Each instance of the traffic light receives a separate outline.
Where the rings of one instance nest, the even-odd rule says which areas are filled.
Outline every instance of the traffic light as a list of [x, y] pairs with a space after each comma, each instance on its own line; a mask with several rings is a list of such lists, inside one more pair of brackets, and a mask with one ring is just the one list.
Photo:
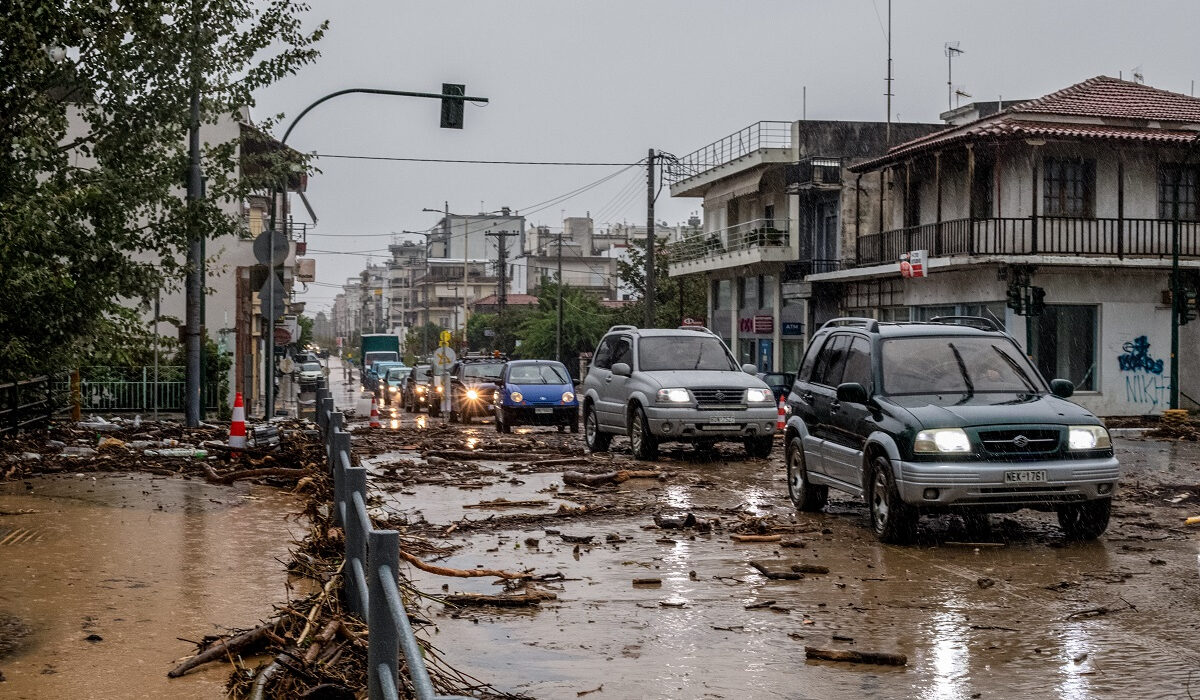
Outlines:
[[1179, 325], [1185, 325], [1188, 321], [1196, 319], [1200, 308], [1198, 308], [1198, 295], [1197, 291], [1184, 289], [1177, 295], [1178, 301], [1176, 307]]
[[[442, 98], [441, 103], [441, 119], [440, 128], [462, 129], [464, 121], [464, 100]], [[465, 95], [465, 85], [443, 83], [442, 90], [442, 95]]]
[[1007, 307], [1011, 309], [1018, 315], [1022, 314], [1023, 306], [1021, 288], [1015, 285], [1010, 285], [1007, 290]]
[[1034, 286], [1030, 288], [1031, 295], [1031, 299], [1029, 311], [1029, 315], [1034, 316], [1039, 316], [1044, 312], [1045, 306], [1045, 292], [1044, 288]]

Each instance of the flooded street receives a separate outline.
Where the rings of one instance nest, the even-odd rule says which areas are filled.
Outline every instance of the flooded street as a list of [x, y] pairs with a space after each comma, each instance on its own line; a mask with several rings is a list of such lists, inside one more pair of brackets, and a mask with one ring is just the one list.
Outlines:
[[304, 532], [294, 515], [301, 509], [295, 498], [274, 488], [255, 486], [216, 486], [197, 481], [132, 474], [91, 474], [42, 477], [0, 484], [0, 619], [20, 620], [24, 630], [8, 655], [0, 644], [0, 698], [222, 698], [230, 670], [227, 664], [212, 664], [174, 680], [165, 675], [177, 659], [194, 653], [195, 645], [176, 637], [196, 640], [234, 628], [251, 627], [272, 613], [272, 602], [290, 599], [284, 565], [292, 537]]
[[[747, 460], [732, 442], [713, 455], [666, 447], [659, 463], [633, 462], [623, 439], [588, 468], [579, 438], [538, 428], [499, 438], [490, 423], [452, 427], [435, 418], [418, 428], [409, 414], [396, 414], [400, 427], [391, 429], [385, 412], [382, 431], [357, 422], [355, 443], [373, 472], [376, 512], [404, 531], [421, 535], [451, 553], [425, 558], [443, 567], [530, 571], [538, 589], [555, 595], [532, 608], [427, 606], [428, 636], [449, 663], [511, 692], [539, 698], [799, 698], [885, 697], [956, 698], [1179, 698], [1200, 692], [1200, 529], [1183, 527], [1183, 519], [1200, 511], [1200, 451], [1196, 444], [1120, 439], [1117, 448], [1125, 474], [1109, 531], [1094, 543], [1065, 541], [1053, 515], [1027, 511], [990, 517], [990, 527], [970, 526], [956, 515], [923, 519], [919, 544], [906, 547], [882, 545], [871, 534], [863, 505], [837, 494], [823, 513], [797, 514], [788, 501], [780, 446], [769, 460]], [[504, 590], [490, 578], [440, 578], [410, 567], [407, 573], [422, 591], [498, 595]], [[659, 469], [663, 476], [594, 487], [565, 485], [564, 470], [603, 471], [601, 464], [616, 469]], [[895, 667], [806, 660], [805, 647], [904, 654], [908, 665]], [[485, 453], [512, 448], [512, 459], [434, 458], [434, 448], [465, 451], [470, 445]], [[537, 467], [553, 451], [580, 455], [583, 466]], [[732, 534], [755, 528], [782, 536], [775, 542], [736, 542]], [[674, 528], [690, 512], [697, 526]], [[794, 569], [807, 572], [791, 578], [768, 578]]]

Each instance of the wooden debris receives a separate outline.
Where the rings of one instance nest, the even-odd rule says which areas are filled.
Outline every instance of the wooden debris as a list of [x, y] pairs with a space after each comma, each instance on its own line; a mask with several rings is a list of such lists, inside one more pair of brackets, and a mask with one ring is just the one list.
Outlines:
[[659, 587], [663, 584], [661, 578], [636, 578], [632, 580], [632, 585], [636, 587], [640, 586], [651, 587]]
[[593, 487], [606, 484], [618, 484], [636, 478], [656, 479], [666, 477], [663, 472], [648, 470], [617, 470], [617, 471], [594, 474], [588, 474], [576, 471], [567, 471], [563, 473], [563, 481], [565, 485], [582, 486], [589, 486]]
[[544, 600], [552, 600], [557, 598], [556, 593], [539, 591], [535, 593], [495, 595], [466, 593], [460, 594], [451, 594], [443, 596], [443, 600], [446, 605], [459, 606], [529, 607], [538, 606]]
[[426, 563], [418, 557], [400, 549], [399, 553], [400, 557], [422, 570], [436, 575], [456, 577], [493, 577], [507, 579], [527, 578], [528, 574], [510, 572], [501, 570], [485, 569], [457, 569], [438, 566]]
[[267, 639], [268, 633], [273, 631], [280, 621], [276, 619], [260, 626], [227, 639], [221, 640], [213, 644], [202, 652], [184, 661], [167, 673], [168, 677], [173, 678], [180, 677], [193, 668], [215, 660], [219, 660], [238, 654], [243, 650]]
[[230, 484], [238, 480], [266, 477], [281, 477], [298, 478], [310, 472], [301, 468], [266, 468], [242, 470], [223, 475], [219, 474], [206, 464], [205, 471], [209, 482], [217, 484]]
[[464, 509], [491, 509], [508, 508], [539, 507], [549, 505], [549, 501], [543, 500], [510, 501], [504, 498], [500, 498], [490, 501], [483, 501], [476, 504], [463, 505]]
[[1064, 619], [1069, 621], [1079, 619], [1102, 616], [1107, 614], [1131, 609], [1136, 611], [1136, 607], [1132, 604], [1122, 599], [1125, 605], [1121, 607], [1114, 607], [1102, 606], [1078, 611], [1067, 615]]
[[774, 605], [775, 605], [776, 601], [774, 600], [766, 600], [758, 602], [745, 605], [744, 608], [746, 610], [750, 610], [764, 608], [769, 608]]
[[732, 541], [740, 543], [760, 543], [779, 542], [783, 539], [781, 535], [746, 535], [734, 534], [730, 536]]
[[584, 544], [590, 544], [595, 536], [593, 535], [579, 536], [560, 533], [560, 537], [565, 543]]
[[827, 566], [806, 564], [795, 564], [790, 567], [792, 572], [803, 574], [829, 574], [829, 569]]
[[805, 646], [806, 658], [813, 659], [865, 664], [903, 666], [907, 664], [907, 657], [903, 654], [880, 652], [869, 652], [850, 650], [821, 649], [816, 647]]
[[758, 561], [749, 561], [750, 565], [757, 570], [764, 576], [770, 579], [793, 580], [798, 580], [803, 578], [803, 574], [797, 572], [772, 570], [763, 563]]

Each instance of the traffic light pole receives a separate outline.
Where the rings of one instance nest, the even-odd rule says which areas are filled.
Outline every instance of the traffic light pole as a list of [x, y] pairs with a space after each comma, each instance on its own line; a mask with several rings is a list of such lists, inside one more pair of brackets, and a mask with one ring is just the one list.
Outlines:
[[1169, 409], [1179, 409], [1179, 334], [1180, 316], [1183, 309], [1183, 290], [1180, 281], [1179, 258], [1180, 234], [1179, 205], [1180, 183], [1183, 167], [1176, 169], [1173, 185], [1172, 234], [1171, 309], [1171, 339], [1170, 362]]

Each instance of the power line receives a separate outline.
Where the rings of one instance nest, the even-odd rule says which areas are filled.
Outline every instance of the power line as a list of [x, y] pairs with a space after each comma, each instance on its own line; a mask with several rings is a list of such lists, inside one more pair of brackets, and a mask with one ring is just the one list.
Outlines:
[[560, 166], [635, 166], [641, 163], [613, 162], [556, 161], [487, 160], [471, 159], [444, 159], [382, 156], [371, 156], [340, 154], [330, 154], [314, 153], [313, 155], [319, 158], [326, 158], [387, 161], [461, 164], [529, 165]]

